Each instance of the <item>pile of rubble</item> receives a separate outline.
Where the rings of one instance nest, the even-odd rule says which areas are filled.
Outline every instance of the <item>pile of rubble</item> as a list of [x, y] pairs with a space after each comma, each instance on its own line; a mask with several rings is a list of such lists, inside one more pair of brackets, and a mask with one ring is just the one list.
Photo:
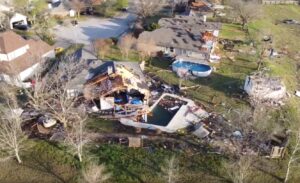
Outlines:
[[286, 98], [287, 94], [285, 86], [280, 77], [272, 77], [267, 75], [262, 72], [258, 72], [246, 77], [245, 83], [244, 85], [244, 89], [249, 96], [252, 104], [255, 105], [258, 103], [260, 103], [273, 106], [276, 105], [283, 105], [284, 103], [284, 99]]

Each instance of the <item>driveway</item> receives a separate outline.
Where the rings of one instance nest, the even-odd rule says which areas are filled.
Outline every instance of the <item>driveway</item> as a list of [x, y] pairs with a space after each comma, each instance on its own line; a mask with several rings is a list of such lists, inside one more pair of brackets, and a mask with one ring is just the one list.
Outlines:
[[89, 17], [83, 21], [79, 21], [77, 26], [70, 25], [66, 26], [60, 26], [55, 27], [54, 32], [56, 36], [56, 42], [55, 46], [60, 47], [66, 47], [74, 43], [82, 43], [86, 45], [86, 50], [91, 50], [91, 41], [92, 41], [98, 38], [103, 38], [118, 37], [129, 29], [130, 23], [135, 20], [135, 16], [133, 14], [125, 13], [115, 18], [107, 19], [109, 18]]

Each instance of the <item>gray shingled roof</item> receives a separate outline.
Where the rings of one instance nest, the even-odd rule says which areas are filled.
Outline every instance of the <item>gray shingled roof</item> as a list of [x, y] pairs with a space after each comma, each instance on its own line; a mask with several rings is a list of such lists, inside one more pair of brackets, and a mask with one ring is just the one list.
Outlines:
[[[218, 30], [222, 27], [220, 23], [210, 22], [203, 22], [202, 18], [197, 17], [183, 16], [177, 16], [174, 18], [164, 18], [160, 19], [159, 24], [162, 27], [151, 32], [146, 31], [142, 33], [139, 37], [138, 41], [142, 42], [146, 42], [153, 39], [157, 46], [170, 47], [178, 48], [192, 51], [199, 52], [204, 43], [201, 38], [202, 38], [202, 32]], [[206, 50], [201, 50], [201, 52], [206, 52]]]
[[161, 27], [168, 28], [189, 29], [191, 32], [198, 31], [203, 32], [207, 31], [218, 30], [221, 28], [221, 23], [215, 22], [204, 22], [202, 18], [198, 17], [186, 16], [177, 16], [174, 18], [163, 18], [158, 21], [160, 22], [158, 22]]
[[193, 34], [190, 32], [186, 30], [171, 28], [161, 28], [151, 32], [143, 32], [140, 36], [138, 41], [142, 41], [147, 42], [147, 40], [152, 40], [159, 46], [170, 47], [179, 48], [187, 50], [199, 52], [203, 44], [204, 43], [200, 40], [201, 36], [200, 32], [197, 34]]

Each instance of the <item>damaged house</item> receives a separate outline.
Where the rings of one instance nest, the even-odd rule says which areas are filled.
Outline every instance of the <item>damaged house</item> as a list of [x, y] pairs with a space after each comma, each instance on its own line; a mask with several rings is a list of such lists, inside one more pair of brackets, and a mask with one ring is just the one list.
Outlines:
[[105, 63], [96, 60], [79, 74], [69, 83], [68, 92], [70, 97], [82, 94], [84, 98], [87, 102], [91, 113], [96, 114], [104, 118], [112, 118], [117, 119], [123, 116], [134, 116], [146, 112], [150, 93], [143, 74], [138, 63], [126, 62], [105, 62]]
[[42, 59], [45, 59], [49, 57], [53, 57], [54, 53], [53, 48], [46, 43], [40, 40], [35, 40], [31, 39], [27, 40], [12, 31], [7, 31], [0, 34], [0, 80], [16, 86], [22, 87], [30, 85], [30, 83], [23, 83], [32, 76]]
[[279, 77], [271, 77], [261, 73], [256, 73], [254, 74], [246, 77], [245, 86], [244, 84], [244, 89], [249, 96], [254, 100], [264, 102], [269, 101], [277, 103], [281, 100], [286, 96], [286, 88], [282, 81]]
[[138, 42], [146, 43], [150, 40], [154, 41], [158, 51], [161, 51], [166, 54], [174, 56], [189, 57], [197, 59], [206, 60], [213, 60], [219, 58], [219, 57], [215, 55], [215, 50], [217, 43], [217, 39], [221, 25], [220, 23], [210, 22], [206, 22], [203, 18], [187, 16], [177, 16], [174, 18], [163, 18], [159, 20], [158, 24], [162, 27], [151, 32], [146, 31], [141, 34], [138, 39]]

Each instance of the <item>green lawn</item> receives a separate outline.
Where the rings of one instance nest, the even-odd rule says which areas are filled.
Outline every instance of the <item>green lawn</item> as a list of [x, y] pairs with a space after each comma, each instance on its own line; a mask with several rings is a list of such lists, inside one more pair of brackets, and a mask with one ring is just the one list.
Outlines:
[[299, 74], [297, 71], [297, 67], [300, 61], [295, 58], [296, 54], [298, 54], [300, 46], [300, 26], [290, 25], [286, 25], [279, 22], [285, 19], [291, 19], [300, 20], [300, 6], [289, 6], [279, 5], [277, 6], [265, 6], [264, 9], [265, 13], [262, 18], [252, 23], [249, 27], [252, 34], [261, 35], [271, 35], [274, 40], [274, 45], [277, 51], [282, 51], [286, 49], [288, 50], [288, 55], [283, 57], [279, 59], [271, 60], [267, 60], [266, 65], [271, 69], [270, 73], [274, 75], [281, 76], [290, 91], [293, 92], [297, 87], [297, 75], [299, 78]]
[[122, 54], [120, 50], [117, 46], [112, 46], [111, 48], [105, 56], [104, 60], [121, 61], [131, 61], [138, 62], [140, 60], [139, 57], [139, 53], [137, 51], [131, 50], [129, 53], [128, 58], [127, 58], [124, 56]]
[[244, 31], [242, 31], [242, 29], [240, 25], [236, 24], [232, 24], [224, 23], [222, 26], [222, 28], [220, 34], [220, 38], [225, 39], [243, 40], [245, 39], [246, 35]]

